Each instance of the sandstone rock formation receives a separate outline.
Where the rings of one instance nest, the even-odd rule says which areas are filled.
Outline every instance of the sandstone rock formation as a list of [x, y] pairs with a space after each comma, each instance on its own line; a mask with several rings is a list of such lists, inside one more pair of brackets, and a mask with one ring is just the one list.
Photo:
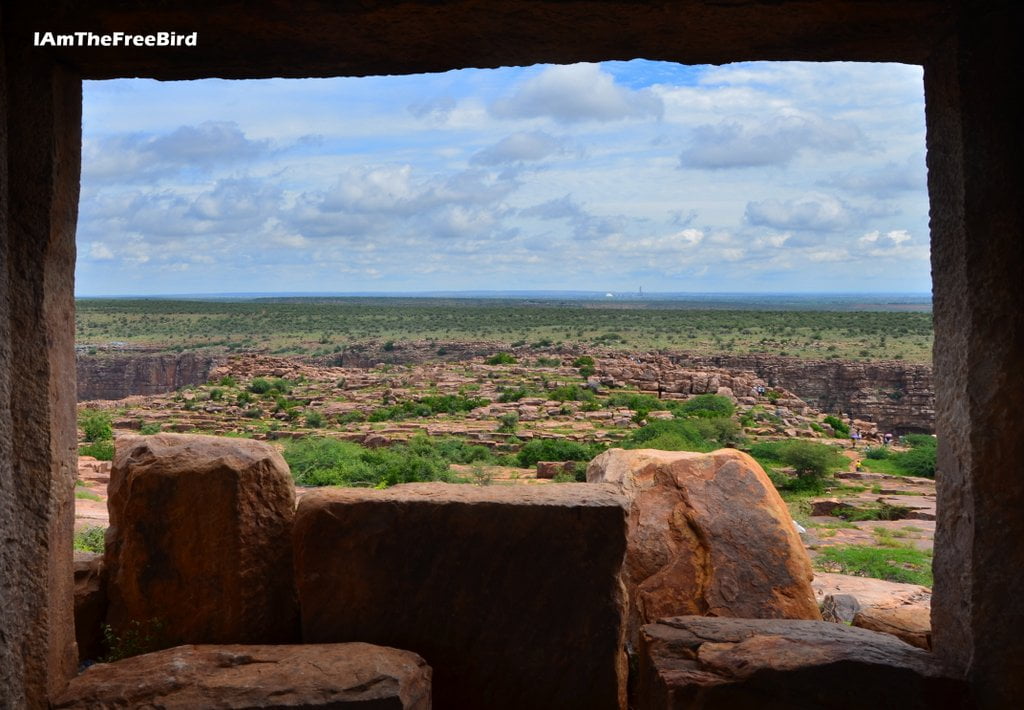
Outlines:
[[148, 395], [174, 391], [180, 388], [207, 382], [211, 372], [224, 358], [186, 352], [174, 354], [131, 351], [104, 351], [94, 354], [76, 352], [77, 401], [121, 399], [133, 395]]
[[76, 552], [74, 564], [74, 607], [75, 633], [80, 661], [99, 658], [103, 651], [103, 638], [101, 630], [107, 610], [106, 578], [102, 554]]
[[292, 570], [291, 537], [295, 496], [287, 465], [272, 446], [253, 441], [193, 435], [162, 434], [118, 437], [109, 490], [110, 527], [107, 533], [106, 558], [110, 604], [108, 619], [116, 634], [134, 621], [141, 623], [156, 619], [165, 632], [167, 644], [284, 642], [297, 638], [297, 615]]
[[638, 688], [640, 710], [672, 708], [740, 708], [754, 710], [860, 710], [877, 707], [925, 710], [967, 707], [966, 686], [943, 671], [933, 656], [891, 636], [827, 622], [690, 617], [674, 617], [643, 627]]
[[857, 611], [852, 622], [852, 626], [893, 635], [909, 644], [925, 650], [931, 650], [931, 631], [930, 608], [917, 605], [909, 605], [892, 608], [871, 607]]
[[754, 618], [821, 619], [811, 586], [811, 565], [785, 505], [760, 466], [746, 454], [726, 448], [706, 455], [698, 453], [611, 449], [594, 459], [587, 468], [587, 482], [614, 482], [630, 500], [629, 539], [623, 576], [629, 596], [629, 637], [632, 644], [637, 642], [640, 626], [663, 617], [684, 614]]
[[624, 603], [619, 575], [626, 544], [626, 503], [612, 486], [570, 484], [522, 487], [433, 484], [407, 484], [384, 490], [338, 489], [307, 494], [300, 502], [295, 528], [296, 579], [302, 613], [303, 641], [317, 643], [360, 640], [413, 650], [427, 659], [434, 671], [434, 701], [439, 708], [624, 708], [626, 675], [622, 630]]
[[312, 708], [390, 708], [410, 710], [429, 710], [431, 706], [430, 685], [431, 672], [425, 661], [414, 653], [360, 643], [321, 645], [188, 645], [92, 667], [72, 681], [64, 693], [52, 704], [54, 708], [156, 707], [185, 710], [279, 708], [293, 707]]

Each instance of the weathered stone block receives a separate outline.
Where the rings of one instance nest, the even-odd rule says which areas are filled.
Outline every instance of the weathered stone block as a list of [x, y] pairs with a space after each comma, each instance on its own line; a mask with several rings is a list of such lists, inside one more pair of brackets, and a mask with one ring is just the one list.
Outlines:
[[853, 626], [879, 632], [891, 634], [911, 645], [926, 650], [931, 650], [931, 631], [930, 608], [919, 605], [908, 605], [889, 608], [870, 607], [857, 612], [852, 621]]
[[111, 664], [94, 665], [75, 679], [53, 704], [53, 708], [72, 709], [119, 707], [155, 707], [186, 710], [211, 710], [301, 707], [306, 708], [374, 708], [402, 710], [429, 710], [431, 706], [430, 684], [431, 668], [415, 653], [360, 643], [321, 645], [277, 645], [183, 646], [127, 659]]
[[642, 710], [674, 708], [719, 708], [759, 710], [858, 710], [875, 707], [927, 710], [968, 707], [966, 685], [943, 670], [932, 655], [891, 636], [832, 623], [801, 620], [708, 618], [691, 616], [665, 619], [642, 628], [637, 706]]
[[108, 569], [109, 621], [116, 635], [133, 621], [159, 620], [168, 644], [283, 642], [297, 639], [297, 616], [291, 554], [291, 529], [294, 516], [294, 488], [285, 462], [273, 447], [255, 441], [191, 435], [163, 434], [119, 437], [109, 488], [110, 525], [105, 556]]
[[526, 487], [411, 484], [384, 490], [337, 489], [309, 494], [300, 503], [295, 526], [295, 562], [304, 641], [316, 643], [358, 640], [411, 649], [424, 657], [434, 670], [434, 700], [442, 708], [622, 708], [625, 702], [626, 670], [622, 644], [623, 596], [619, 576], [626, 545], [625, 500], [610, 486], [572, 484]]
[[611, 449], [592, 460], [587, 471], [588, 482], [614, 482], [630, 500], [629, 539], [623, 574], [629, 596], [629, 639], [636, 644], [640, 626], [665, 616], [688, 614], [750, 618], [821, 619], [811, 583], [811, 566], [787, 508], [761, 467], [747, 455], [729, 448], [706, 454], [652, 450]]

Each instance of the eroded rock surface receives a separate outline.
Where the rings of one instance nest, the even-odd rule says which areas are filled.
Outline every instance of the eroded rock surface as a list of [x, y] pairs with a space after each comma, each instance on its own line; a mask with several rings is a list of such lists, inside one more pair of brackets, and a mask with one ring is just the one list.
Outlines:
[[323, 645], [232, 645], [228, 646], [188, 645], [122, 660], [116, 663], [94, 665], [72, 681], [65, 692], [52, 704], [54, 708], [143, 707], [187, 710], [269, 708], [389, 708], [412, 710], [430, 710], [430, 667], [415, 653], [361, 643]]
[[384, 490], [336, 489], [303, 496], [296, 518], [295, 537], [296, 578], [302, 612], [303, 641], [316, 643], [360, 640], [413, 650], [427, 659], [434, 671], [434, 699], [438, 708], [624, 708], [626, 676], [622, 629], [624, 602], [619, 574], [626, 547], [626, 503], [613, 486], [569, 484], [521, 487], [456, 485], [432, 483], [403, 485]]
[[629, 596], [629, 640], [637, 642], [640, 626], [666, 616], [685, 614], [749, 618], [821, 619], [811, 586], [812, 568], [788, 510], [761, 467], [747, 455], [729, 448], [706, 454], [652, 450], [611, 449], [592, 460], [587, 471], [588, 483], [609, 482], [616, 484], [630, 500], [629, 539], [623, 574]]
[[105, 557], [108, 570], [109, 622], [117, 634], [133, 622], [148, 623], [154, 619], [163, 630], [166, 644], [284, 642], [297, 639], [297, 612], [293, 582], [291, 539], [295, 494], [287, 466], [277, 451], [267, 444], [245, 440], [192, 435], [161, 434], [150, 436], [124, 436], [117, 439], [117, 448], [108, 491], [110, 516]]
[[103, 652], [103, 638], [101, 629], [107, 610], [106, 578], [102, 554], [76, 552], [74, 562], [74, 611], [76, 640], [80, 660], [97, 659]]
[[645, 710], [672, 708], [716, 708], [772, 710], [861, 710], [874, 707], [919, 709], [968, 708], [964, 685], [940, 668], [932, 655], [886, 634], [824, 622], [771, 619], [767, 620], [691, 617], [674, 617], [642, 628], [639, 686], [639, 707]]

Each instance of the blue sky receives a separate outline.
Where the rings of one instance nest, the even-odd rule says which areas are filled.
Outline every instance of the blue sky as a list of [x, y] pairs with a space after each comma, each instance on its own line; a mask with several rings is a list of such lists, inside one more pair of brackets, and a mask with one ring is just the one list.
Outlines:
[[82, 196], [79, 216], [77, 294], [571, 289], [606, 291], [763, 292], [769, 291], [930, 292], [922, 75], [919, 67], [890, 64], [749, 63], [695, 67], [641, 61], [456, 71], [433, 75], [297, 80], [159, 82], [138, 79], [85, 83]]

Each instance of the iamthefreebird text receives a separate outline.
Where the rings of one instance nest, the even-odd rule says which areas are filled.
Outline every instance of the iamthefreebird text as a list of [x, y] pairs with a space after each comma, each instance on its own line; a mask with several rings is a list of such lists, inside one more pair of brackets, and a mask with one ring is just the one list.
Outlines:
[[158, 32], [147, 34], [133, 34], [121, 32], [101, 33], [83, 31], [69, 33], [35, 32], [33, 45], [37, 47], [196, 47], [198, 43], [198, 31], [189, 34], [170, 32]]

